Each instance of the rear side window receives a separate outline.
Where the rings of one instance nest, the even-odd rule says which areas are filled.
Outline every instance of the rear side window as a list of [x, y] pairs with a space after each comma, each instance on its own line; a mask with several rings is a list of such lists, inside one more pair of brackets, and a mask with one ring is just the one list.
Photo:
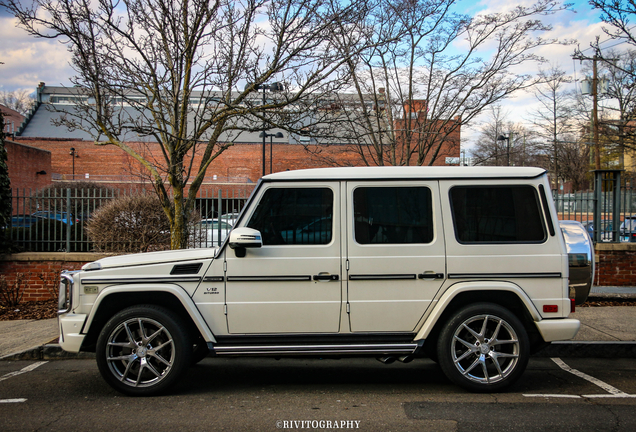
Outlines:
[[433, 239], [433, 224], [431, 191], [425, 187], [359, 187], [353, 191], [355, 223], [354, 230], [356, 242], [360, 244], [395, 244], [430, 243]]
[[545, 227], [540, 208], [536, 189], [530, 186], [468, 186], [466, 187], [452, 187], [450, 194], [454, 225], [457, 241], [461, 243], [539, 243], [545, 241], [546, 237]]
[[261, 233], [264, 245], [317, 245], [330, 243], [332, 238], [333, 200], [333, 191], [328, 188], [271, 188], [265, 192], [247, 226], [259, 230]]

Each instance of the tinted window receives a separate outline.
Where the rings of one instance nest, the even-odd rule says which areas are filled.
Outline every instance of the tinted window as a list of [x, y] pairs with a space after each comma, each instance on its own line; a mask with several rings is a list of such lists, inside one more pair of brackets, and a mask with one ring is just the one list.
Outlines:
[[450, 193], [455, 231], [457, 240], [462, 243], [498, 243], [543, 242], [546, 237], [543, 220], [536, 191], [532, 186], [514, 186], [504, 187], [485, 186], [481, 187], [453, 187]]
[[327, 244], [331, 242], [332, 234], [333, 192], [329, 188], [272, 188], [265, 192], [247, 226], [259, 230], [261, 233], [264, 245], [278, 245]]
[[430, 189], [423, 187], [361, 187], [354, 190], [355, 240], [361, 244], [389, 244], [430, 243], [433, 239], [433, 230], [431, 196]]

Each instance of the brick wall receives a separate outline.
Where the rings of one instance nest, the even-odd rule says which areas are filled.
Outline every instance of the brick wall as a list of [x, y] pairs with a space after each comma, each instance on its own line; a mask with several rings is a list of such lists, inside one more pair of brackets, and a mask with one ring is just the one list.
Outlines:
[[[88, 253], [21, 253], [0, 257], [0, 273], [10, 285], [15, 283], [18, 278], [27, 282], [23, 301], [30, 301], [46, 300], [52, 298], [56, 298], [59, 281], [59, 273], [63, 270], [76, 270], [86, 263], [93, 261], [107, 255]], [[636, 286], [636, 243], [628, 243], [626, 244], [599, 244], [596, 248], [596, 270], [595, 285], [610, 286]]]
[[636, 286], [636, 243], [599, 243], [595, 246], [596, 252], [596, 270], [595, 285], [612, 286]]
[[[73, 159], [69, 149], [74, 148], [77, 155], [74, 159], [76, 179], [85, 175], [94, 176], [105, 175], [112, 176], [119, 175], [123, 176], [138, 175], [142, 170], [139, 164], [122, 150], [112, 145], [98, 146], [91, 141], [18, 137], [17, 140], [28, 145], [50, 151], [52, 171], [59, 174], [67, 175], [72, 174]], [[262, 143], [254, 144], [236, 143], [214, 160], [206, 173], [207, 178], [215, 175], [222, 177], [244, 177], [256, 182], [262, 175]], [[330, 153], [344, 165], [361, 165], [360, 157], [350, 152], [343, 152], [343, 146], [326, 147], [320, 151], [307, 152], [302, 145], [274, 143], [272, 151], [273, 159], [273, 172], [328, 166], [320, 153]], [[158, 145], [150, 143], [130, 143], [131, 147], [150, 159], [156, 160], [159, 167], [163, 159]], [[270, 146], [268, 141], [266, 148], [266, 171], [270, 174]], [[200, 160], [200, 153], [195, 158], [194, 166], [198, 167]]]
[[[31, 146], [51, 151], [51, 172], [68, 176], [73, 172], [72, 164], [74, 159], [75, 167], [75, 179], [82, 179], [87, 173], [90, 177], [99, 176], [147, 176], [139, 163], [120, 149], [112, 145], [98, 146], [91, 141], [57, 139], [19, 138], [15, 139]], [[272, 172], [333, 166], [335, 164], [343, 166], [364, 166], [359, 155], [346, 146], [337, 145], [331, 146], [312, 146], [307, 150], [303, 145], [293, 144], [272, 144]], [[262, 144], [235, 143], [212, 162], [205, 175], [209, 179], [215, 175], [220, 179], [243, 177], [255, 184], [262, 174]], [[163, 160], [158, 144], [150, 143], [130, 143], [128, 144], [149, 159], [157, 161], [155, 165], [160, 166]], [[459, 156], [459, 139], [454, 139], [442, 150], [439, 158], [434, 165], [445, 165], [445, 156]], [[267, 141], [266, 152], [266, 173], [270, 174], [270, 145]], [[227, 186], [203, 185], [202, 190], [226, 190]], [[193, 167], [198, 167], [200, 160], [200, 153], [195, 158]], [[74, 148], [77, 156], [73, 159], [70, 153], [70, 148]], [[459, 138], [459, 130], [454, 134]]]
[[[17, 138], [21, 142], [31, 146], [51, 151], [51, 171], [71, 179], [73, 160], [75, 165], [75, 179], [83, 179], [87, 173], [91, 181], [96, 176], [147, 176], [139, 163], [120, 149], [112, 145], [98, 146], [91, 141], [56, 139]], [[209, 178], [216, 175], [221, 179], [229, 177], [243, 177], [255, 184], [262, 174], [262, 144], [235, 144], [214, 160], [205, 175]], [[273, 172], [328, 166], [320, 157], [310, 155], [302, 145], [273, 144]], [[162, 158], [158, 144], [129, 144], [147, 157], [156, 160], [159, 167]], [[339, 154], [340, 149], [333, 147], [334, 151], [343, 163], [351, 165], [359, 164], [358, 158], [352, 154]], [[266, 155], [266, 171], [270, 173], [270, 148], [267, 142]], [[202, 190], [217, 190], [222, 186], [206, 185]], [[193, 166], [198, 167], [201, 155], [197, 155]], [[77, 156], [73, 159], [70, 152], [73, 147]], [[119, 186], [129, 187], [123, 184]]]
[[[98, 146], [90, 141], [59, 139], [50, 138], [46, 139], [16, 137], [15, 140], [27, 145], [49, 151], [51, 155], [51, 168], [53, 173], [70, 175], [73, 171], [73, 159], [75, 164], [75, 175], [82, 176], [86, 173], [97, 175], [129, 175], [127, 156], [122, 150], [114, 146]], [[77, 157], [73, 158], [69, 151], [74, 147]]]
[[98, 259], [105, 255], [76, 253], [21, 253], [0, 257], [0, 275], [10, 288], [20, 283], [24, 288], [23, 301], [37, 301], [57, 298], [59, 286], [59, 275], [62, 270], [76, 270], [86, 263]]
[[[37, 190], [51, 183], [52, 163], [52, 154], [50, 151], [21, 143], [10, 141], [5, 141], [5, 147], [7, 151], [7, 161], [8, 171], [11, 182], [11, 188], [27, 189]], [[43, 171], [47, 174], [36, 174]]]

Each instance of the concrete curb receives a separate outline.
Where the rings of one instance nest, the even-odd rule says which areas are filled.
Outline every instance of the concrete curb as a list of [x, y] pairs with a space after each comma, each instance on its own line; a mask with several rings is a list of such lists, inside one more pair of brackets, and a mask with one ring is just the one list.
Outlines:
[[[552, 357], [573, 357], [596, 358], [636, 358], [636, 341], [561, 341], [554, 342], [532, 356], [541, 358]], [[41, 346], [37, 346], [20, 352], [7, 355], [0, 357], [0, 361], [35, 360], [56, 360], [79, 359], [95, 359], [95, 353], [79, 352], [81, 353], [70, 353], [62, 350], [59, 344], [46, 344]]]
[[87, 352], [73, 353], [64, 351], [59, 344], [46, 344], [44, 345], [38, 346], [24, 350], [20, 352], [10, 354], [0, 357], [0, 361], [34, 360], [54, 360], [77, 359], [94, 359], [96, 354]]

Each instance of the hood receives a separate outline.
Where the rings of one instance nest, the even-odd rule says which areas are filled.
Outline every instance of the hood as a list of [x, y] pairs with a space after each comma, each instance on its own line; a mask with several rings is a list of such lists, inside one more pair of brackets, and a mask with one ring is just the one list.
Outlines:
[[87, 271], [111, 268], [136, 266], [141, 265], [183, 261], [188, 261], [214, 258], [219, 248], [200, 248], [198, 249], [189, 249], [166, 251], [143, 253], [116, 256], [103, 258], [87, 264], [81, 268]]

